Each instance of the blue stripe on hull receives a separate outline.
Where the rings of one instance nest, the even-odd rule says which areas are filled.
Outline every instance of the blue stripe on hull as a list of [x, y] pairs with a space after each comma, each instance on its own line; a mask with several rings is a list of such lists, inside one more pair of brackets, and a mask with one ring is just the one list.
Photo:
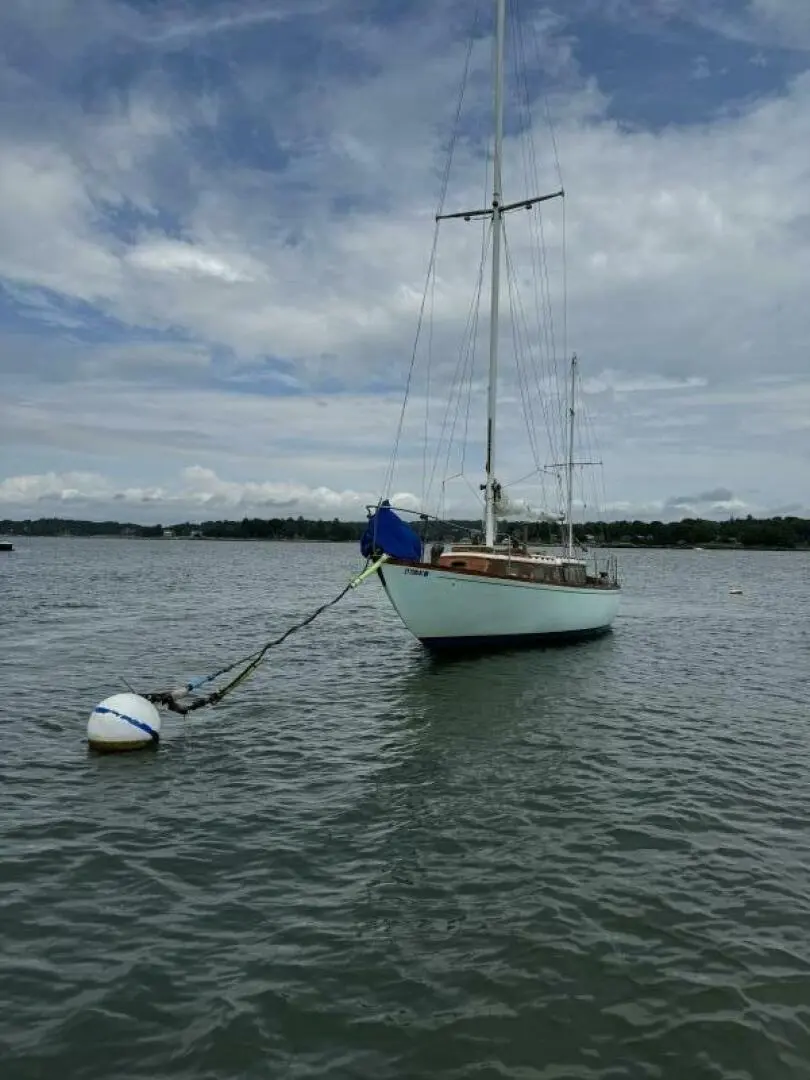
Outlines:
[[611, 625], [593, 629], [539, 634], [496, 635], [426, 638], [420, 638], [420, 643], [430, 651], [440, 652], [461, 651], [473, 652], [542, 647], [553, 647], [576, 643], [602, 636], [611, 631]]

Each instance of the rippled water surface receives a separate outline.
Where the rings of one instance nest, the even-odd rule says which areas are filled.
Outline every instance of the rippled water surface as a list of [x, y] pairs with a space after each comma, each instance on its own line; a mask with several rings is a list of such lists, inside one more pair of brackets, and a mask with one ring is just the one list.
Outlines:
[[338, 591], [360, 563], [352, 546], [61, 539], [24, 541], [0, 561], [0, 1077], [4, 1080], [217, 1080], [273, 1078], [434, 1078], [764, 1080], [810, 1076], [810, 556], [796, 553], [626, 552], [624, 608], [611, 636], [583, 646], [441, 663], [426, 658], [371, 581], [271, 655], [260, 672], [217, 709], [165, 719], [159, 750], [110, 758], [87, 753], [86, 718], [95, 703], [129, 682], [146, 689], [201, 672], [254, 647]]

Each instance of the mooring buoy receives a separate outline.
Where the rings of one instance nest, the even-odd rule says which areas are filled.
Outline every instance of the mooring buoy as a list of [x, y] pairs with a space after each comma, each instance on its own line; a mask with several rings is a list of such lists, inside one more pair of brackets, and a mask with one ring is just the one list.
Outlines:
[[113, 695], [96, 706], [90, 715], [87, 726], [87, 736], [90, 749], [100, 752], [120, 752], [137, 750], [153, 746], [158, 742], [160, 729], [160, 716], [153, 703], [134, 693], [129, 692]]

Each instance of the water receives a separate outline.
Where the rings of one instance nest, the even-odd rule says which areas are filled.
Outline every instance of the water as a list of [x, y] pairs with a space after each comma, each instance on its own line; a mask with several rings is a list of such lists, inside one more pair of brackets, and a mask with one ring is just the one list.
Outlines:
[[167, 717], [159, 750], [119, 758], [88, 755], [84, 741], [87, 713], [125, 679], [150, 688], [202, 671], [253, 647], [338, 591], [359, 563], [353, 547], [161, 541], [31, 540], [0, 561], [0, 675], [3, 748], [0, 758], [0, 1074], [4, 1080], [223, 1080], [349, 1078], [770, 1080], [810, 1076], [810, 839], [807, 678], [810, 637], [810, 565], [806, 554], [623, 552], [628, 585], [614, 634], [587, 646], [442, 663], [424, 657], [371, 581], [286, 645], [227, 703], [189, 718]]

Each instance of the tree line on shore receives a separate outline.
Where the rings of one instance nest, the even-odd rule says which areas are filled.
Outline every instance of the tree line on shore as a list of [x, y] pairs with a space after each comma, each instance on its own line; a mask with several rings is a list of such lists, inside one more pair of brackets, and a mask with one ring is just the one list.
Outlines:
[[[358, 542], [367, 523], [286, 517], [266, 519], [254, 518], [147, 526], [129, 523], [48, 518], [17, 520], [0, 520], [0, 536], [101, 536], [127, 538], [184, 537], [217, 540], [302, 540], [326, 542]], [[575, 526], [576, 541], [589, 545], [651, 547], [743, 547], [792, 549], [810, 546], [810, 520], [796, 517], [755, 518], [750, 516], [722, 521], [688, 518], [676, 522], [640, 521], [588, 522]], [[557, 544], [561, 538], [559, 525], [547, 522], [502, 522], [501, 531], [534, 544]], [[445, 523], [416, 519], [412, 523], [427, 542], [452, 539], [481, 531], [481, 521], [455, 521], [456, 531], [450, 531]]]

